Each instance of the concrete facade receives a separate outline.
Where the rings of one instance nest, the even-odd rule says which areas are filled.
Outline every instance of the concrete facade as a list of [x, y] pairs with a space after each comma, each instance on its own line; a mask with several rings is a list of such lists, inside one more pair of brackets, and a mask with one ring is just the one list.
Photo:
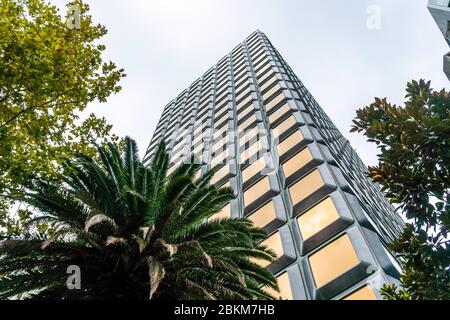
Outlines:
[[386, 244], [395, 238], [405, 226], [403, 221], [383, 195], [379, 187], [366, 177], [366, 166], [274, 47], [264, 33], [255, 31], [166, 106], [149, 146], [143, 162], [150, 163], [160, 142], [166, 141], [171, 158], [170, 173], [191, 154], [196, 154], [202, 163], [198, 176], [213, 168], [216, 172], [213, 182], [217, 187], [231, 186], [237, 198], [224, 207], [217, 217], [248, 218], [268, 232], [267, 244], [279, 255], [276, 262], [264, 266], [278, 277], [281, 289], [280, 298], [298, 300], [343, 299], [381, 299], [378, 290], [385, 282], [397, 282], [400, 270], [396, 261], [386, 248]]
[[[450, 0], [429, 0], [428, 7], [431, 14], [438, 26], [447, 43], [450, 47]], [[443, 56], [443, 68], [444, 72], [450, 80], [450, 52], [449, 52]]]

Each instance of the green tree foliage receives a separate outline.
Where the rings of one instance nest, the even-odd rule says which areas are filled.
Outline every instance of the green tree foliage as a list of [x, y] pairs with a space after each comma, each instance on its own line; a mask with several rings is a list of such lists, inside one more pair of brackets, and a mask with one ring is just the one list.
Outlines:
[[391, 245], [391, 249], [397, 253], [402, 262], [404, 271], [401, 280], [401, 289], [394, 285], [386, 286], [381, 290], [385, 298], [407, 300], [414, 299], [450, 299], [450, 260], [449, 239], [450, 215], [450, 93], [443, 90], [439, 92], [433, 91], [429, 82], [422, 80], [408, 83], [405, 105], [403, 107], [390, 104], [384, 99], [376, 99], [371, 105], [357, 111], [357, 116], [351, 131], [363, 132], [370, 142], [375, 142], [380, 150], [378, 166], [369, 167], [369, 174], [372, 179], [380, 184], [387, 197], [401, 210], [412, 223], [408, 224], [402, 235]]
[[[88, 13], [88, 6], [78, 1], [71, 3], [80, 9], [80, 29], [69, 28], [66, 22], [55, 7], [41, 0], [0, 0], [0, 192], [3, 196], [16, 190], [31, 174], [48, 179], [56, 179], [60, 173], [61, 164], [71, 152], [78, 151], [93, 155], [95, 151], [91, 144], [92, 140], [101, 143], [111, 139], [116, 140], [115, 135], [109, 139], [111, 126], [107, 124], [104, 118], [97, 118], [92, 114], [83, 121], [79, 118], [82, 111], [94, 100], [105, 102], [108, 96], [120, 90], [119, 81], [124, 75], [123, 70], [116, 67], [114, 63], [103, 61], [102, 56], [105, 47], [97, 42], [108, 32], [104, 26], [94, 24]], [[0, 207], [2, 226], [14, 229], [15, 225], [5, 221], [6, 203], [3, 202]]]
[[[7, 240], [0, 244], [0, 276], [0, 299], [20, 294], [23, 298], [46, 299], [266, 299], [273, 298], [263, 288], [277, 289], [277, 282], [270, 272], [259, 266], [256, 260], [273, 261], [275, 254], [260, 243], [266, 236], [265, 232], [244, 219], [219, 219], [212, 217], [234, 196], [230, 188], [217, 189], [209, 184], [214, 172], [206, 173], [196, 180], [193, 176], [200, 167], [192, 157], [190, 164], [183, 164], [171, 174], [167, 175], [169, 158], [162, 144], [150, 167], [146, 167], [139, 161], [135, 142], [127, 137], [123, 153], [114, 144], [98, 148], [100, 161], [81, 154], [68, 164], [63, 184], [58, 186], [39, 179], [33, 179], [27, 187], [28, 192], [20, 199], [33, 207], [34, 217], [27, 222], [29, 233], [17, 239]], [[71, 264], [81, 267], [81, 290], [69, 290], [66, 285], [67, 269]], [[41, 224], [51, 225], [51, 233], [43, 234], [38, 230]]]

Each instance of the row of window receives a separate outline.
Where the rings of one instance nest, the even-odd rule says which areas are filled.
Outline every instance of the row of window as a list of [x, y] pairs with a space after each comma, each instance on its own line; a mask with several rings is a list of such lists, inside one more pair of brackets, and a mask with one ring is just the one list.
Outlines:
[[[322, 248], [307, 257], [315, 283], [318, 288], [322, 287], [353, 268], [358, 265], [360, 261], [353, 245], [348, 235], [344, 234]], [[297, 219], [299, 229], [305, 239], [318, 232], [336, 220], [339, 216], [336, 208], [330, 196], [307, 211]], [[275, 207], [272, 200], [248, 217], [256, 226], [263, 227], [270, 223], [276, 219]], [[279, 258], [285, 255], [280, 232], [277, 231], [261, 243], [273, 250]], [[280, 288], [280, 297], [284, 299], [292, 299], [292, 293], [288, 273], [285, 272], [278, 276]], [[376, 299], [376, 295], [364, 287], [344, 298], [347, 299]], [[230, 203], [213, 219], [230, 217]], [[263, 267], [267, 267], [270, 263], [266, 261], [258, 260], [253, 261]]]
[[[188, 106], [184, 112], [183, 118], [185, 119], [181, 126], [182, 129], [185, 129], [188, 125], [190, 121], [190, 117], [187, 115], [193, 115], [195, 103], [194, 105], [194, 99], [196, 95], [191, 96], [193, 97], [188, 98], [187, 102]], [[206, 101], [210, 94], [210, 90], [206, 90], [207, 95], [202, 94], [200, 99], [206, 99], [199, 102], [205, 107], [207, 106]], [[242, 90], [237, 97], [237, 101], [244, 98], [250, 92], [247, 90]], [[257, 76], [259, 77], [271, 68], [269, 63], [265, 68], [257, 71]], [[219, 93], [218, 99], [216, 102], [224, 98], [228, 95], [228, 90], [224, 90]], [[243, 78], [241, 83], [237, 85], [241, 85], [248, 84], [248, 80], [245, 78]], [[169, 132], [166, 136], [166, 140], [170, 140], [172, 136], [173, 132]], [[237, 77], [241, 76], [238, 73], [236, 80], [238, 81], [241, 80]], [[248, 102], [246, 101], [252, 98], [248, 97], [244, 102]], [[264, 81], [265, 78], [262, 78], [259, 82]], [[271, 72], [270, 74], [273, 78], [274, 75]], [[235, 89], [239, 90], [242, 88], [238, 87]], [[177, 116], [178, 112], [172, 116]], [[242, 71], [246, 70], [242, 67]], [[278, 88], [275, 88], [274, 91]]]

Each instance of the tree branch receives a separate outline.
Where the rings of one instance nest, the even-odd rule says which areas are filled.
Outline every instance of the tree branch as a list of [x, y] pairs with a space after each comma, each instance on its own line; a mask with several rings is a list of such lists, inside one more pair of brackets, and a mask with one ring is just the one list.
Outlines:
[[[68, 93], [73, 90], [73, 88], [66, 91], [61, 95], [54, 98], [40, 105], [35, 106], [31, 106], [22, 110], [17, 113], [4, 123], [0, 125], [0, 129], [4, 127], [15, 120], [21, 115], [26, 112], [30, 111], [34, 109], [38, 109], [44, 107], [49, 104], [50, 104], [58, 99], [62, 96]], [[62, 103], [62, 105], [65, 104], [76, 102], [74, 101], [70, 101], [72, 102]]]

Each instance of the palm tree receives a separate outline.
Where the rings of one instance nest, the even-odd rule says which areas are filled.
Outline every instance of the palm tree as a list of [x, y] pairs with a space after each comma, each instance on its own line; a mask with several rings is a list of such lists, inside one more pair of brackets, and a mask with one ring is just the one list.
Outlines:
[[[209, 172], [195, 180], [194, 176], [199, 167], [195, 160], [181, 165], [172, 174], [167, 175], [169, 159], [164, 144], [160, 146], [150, 167], [145, 167], [139, 159], [135, 141], [126, 137], [123, 153], [113, 145], [98, 148], [98, 160], [79, 154], [67, 163], [63, 185], [54, 185], [38, 179], [32, 179], [28, 186], [28, 191], [20, 200], [34, 208], [35, 217], [28, 222], [29, 236], [0, 243], [0, 299], [19, 295], [33, 299], [272, 299], [264, 288], [278, 289], [276, 279], [267, 271], [258, 265], [255, 260], [274, 260], [274, 252], [259, 244], [266, 234], [246, 219], [217, 219], [211, 218], [220, 208], [234, 197], [230, 188], [217, 189], [209, 184], [214, 172]], [[68, 278], [68, 266], [79, 266], [81, 289], [69, 289], [66, 283]], [[51, 226], [45, 234], [37, 232], [43, 226]]]

